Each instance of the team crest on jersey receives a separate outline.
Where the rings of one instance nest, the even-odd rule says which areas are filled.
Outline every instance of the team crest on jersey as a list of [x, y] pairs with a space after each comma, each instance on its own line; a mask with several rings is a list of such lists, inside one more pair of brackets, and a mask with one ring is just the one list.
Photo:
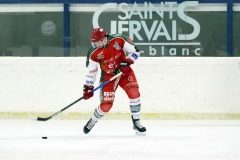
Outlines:
[[104, 59], [104, 57], [103, 52], [99, 52], [101, 53], [97, 54], [96, 58], [99, 59]]
[[121, 48], [117, 42], [114, 43], [114, 48], [116, 48], [118, 50], [122, 49]]

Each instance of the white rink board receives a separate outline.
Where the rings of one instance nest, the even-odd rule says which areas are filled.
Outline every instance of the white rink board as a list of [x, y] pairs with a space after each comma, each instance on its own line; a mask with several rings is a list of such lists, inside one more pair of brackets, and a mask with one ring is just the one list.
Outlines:
[[[141, 95], [142, 107], [142, 112], [159, 113], [166, 113], [170, 112], [179, 113], [197, 112], [206, 113], [240, 113], [240, 58], [218, 57], [220, 58], [206, 57], [153, 57], [155, 58], [140, 57], [138, 61], [133, 66], [139, 82]], [[53, 57], [44, 57], [40, 58], [34, 57], [0, 57], [0, 95], [1, 99], [0, 104], [0, 112], [56, 112], [82, 96], [82, 87], [85, 80], [85, 57], [63, 57], [59, 58]], [[94, 98], [86, 101], [82, 100], [64, 112], [92, 112], [99, 103], [99, 93], [96, 92]], [[127, 97], [119, 87], [117, 92], [115, 102], [111, 112], [129, 112], [129, 101]], [[98, 86], [98, 76], [95, 86]]]

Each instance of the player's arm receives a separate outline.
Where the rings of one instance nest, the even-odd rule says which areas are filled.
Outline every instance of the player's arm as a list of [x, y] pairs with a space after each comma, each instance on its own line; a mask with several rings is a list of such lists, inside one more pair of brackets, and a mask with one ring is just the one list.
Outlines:
[[94, 89], [94, 85], [96, 78], [98, 70], [98, 62], [94, 61], [91, 57], [91, 54], [88, 54], [88, 55], [86, 63], [86, 79], [85, 83], [83, 87], [83, 95], [84, 99], [88, 99], [92, 97], [93, 96], [93, 92], [90, 92]]
[[120, 72], [124, 73], [122, 74], [127, 74], [132, 70], [130, 66], [131, 65], [137, 60], [140, 55], [140, 53], [136, 46], [133, 43], [130, 38], [126, 37], [123, 37], [124, 41], [123, 42], [123, 46], [122, 48], [125, 53], [127, 53], [127, 55], [126, 59], [123, 60], [118, 67], [114, 72], [114, 74], [118, 74]]
[[123, 50], [128, 53], [127, 58], [128, 60], [129, 58], [132, 62], [133, 63], [138, 59], [140, 55], [140, 51], [139, 50], [133, 43], [130, 39], [129, 37], [127, 40], [126, 39], [123, 47]]
[[89, 63], [86, 69], [86, 83], [84, 83], [88, 86], [93, 86], [95, 82], [98, 70], [98, 62], [92, 61], [94, 60], [89, 59]]

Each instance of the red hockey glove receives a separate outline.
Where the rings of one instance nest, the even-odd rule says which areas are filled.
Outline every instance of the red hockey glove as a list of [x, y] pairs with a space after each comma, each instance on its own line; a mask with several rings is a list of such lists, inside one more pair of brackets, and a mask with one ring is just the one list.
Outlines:
[[125, 59], [127, 60], [122, 61], [119, 66], [115, 69], [114, 73], [115, 75], [121, 72], [124, 74], [126, 74], [132, 70], [133, 69], [129, 66], [134, 63], [134, 61], [130, 59]]
[[94, 88], [94, 86], [90, 86], [84, 85], [83, 88], [83, 98], [86, 100], [92, 97], [93, 97], [94, 93], [92, 92], [91, 92]]

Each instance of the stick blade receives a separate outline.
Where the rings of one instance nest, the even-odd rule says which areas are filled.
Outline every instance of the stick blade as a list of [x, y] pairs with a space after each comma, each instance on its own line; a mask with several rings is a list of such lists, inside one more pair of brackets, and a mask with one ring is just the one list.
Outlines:
[[37, 117], [37, 121], [46, 121], [50, 119], [51, 118], [53, 117], [47, 117], [45, 118], [41, 117]]

